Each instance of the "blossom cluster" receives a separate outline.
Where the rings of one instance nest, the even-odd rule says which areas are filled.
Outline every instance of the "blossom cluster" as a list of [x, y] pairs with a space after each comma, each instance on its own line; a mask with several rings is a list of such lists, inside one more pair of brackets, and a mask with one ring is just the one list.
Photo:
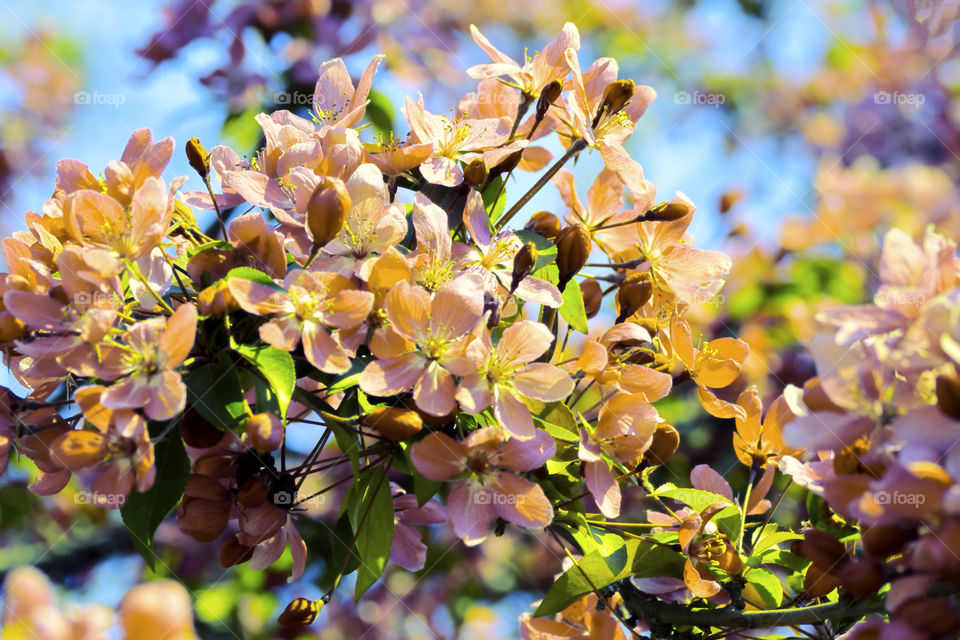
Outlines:
[[[686, 312], [718, 294], [733, 263], [720, 251], [695, 248], [687, 232], [696, 208], [682, 192], [663, 202], [624, 145], [656, 94], [623, 78], [611, 57], [581, 65], [579, 30], [568, 22], [553, 42], [520, 62], [499, 51], [473, 26], [472, 38], [492, 61], [466, 70], [478, 83], [449, 116], [430, 112], [422, 97], [405, 100], [406, 137], [365, 141], [365, 111], [382, 56], [373, 57], [355, 84], [340, 58], [322, 63], [309, 116], [283, 110], [257, 116], [265, 144], [252, 158], [190, 139], [184, 150], [205, 188], [183, 191], [184, 178], [163, 181], [175, 144], [139, 129], [99, 177], [77, 159], [59, 162], [55, 194], [1, 245], [9, 268], [1, 283], [0, 334], [6, 363], [28, 394], [3, 391], [0, 455], [21, 454], [37, 467], [31, 490], [56, 495], [76, 476], [121, 515], [150, 564], [157, 511], [173, 512], [182, 534], [218, 546], [220, 565], [267, 569], [289, 548], [296, 581], [312, 556], [337, 570], [322, 599], [294, 599], [279, 617], [281, 624], [300, 627], [316, 620], [343, 576], [355, 571], [358, 599], [392, 563], [414, 572], [425, 568], [428, 548], [424, 527], [449, 523], [455, 536], [472, 547], [509, 527], [544, 531], [570, 564], [535, 612], [520, 622], [529, 638], [552, 632], [624, 637], [624, 628], [659, 630], [657, 615], [642, 617], [632, 601], [778, 609], [786, 592], [803, 601], [828, 596], [836, 584], [864, 599], [863, 572], [876, 567], [878, 556], [823, 567], [808, 549], [793, 555], [777, 545], [801, 538], [768, 522], [774, 506], [766, 497], [781, 471], [826, 501], [853, 525], [902, 527], [905, 504], [872, 497], [911, 485], [943, 528], [905, 562], [931, 578], [952, 576], [933, 539], [952, 539], [950, 466], [934, 461], [952, 445], [909, 430], [931, 427], [936, 395], [946, 430], [956, 416], [957, 272], [954, 244], [930, 230], [920, 247], [905, 234], [890, 233], [876, 305], [825, 314], [838, 333], [813, 342], [822, 375], [803, 390], [789, 389], [766, 407], [754, 385], [730, 397], [750, 348], [735, 336], [701, 337]], [[740, 497], [722, 475], [704, 464], [693, 468], [690, 490], [651, 479], [680, 446], [680, 436], [656, 405], [684, 385], [709, 415], [736, 423], [733, 450], [751, 478]], [[332, 528], [341, 549], [312, 545], [302, 532], [314, 498], [338, 496]], [[578, 195], [571, 160], [595, 152], [604, 166], [583, 199]], [[544, 187], [556, 188], [568, 211], [525, 213], [524, 226], [510, 225]], [[508, 208], [505, 188], [515, 171], [537, 172], [540, 179]], [[305, 453], [287, 447], [287, 430], [312, 425], [319, 434]], [[618, 523], [627, 505], [651, 502], [645, 523]], [[195, 210], [218, 220], [212, 232], [197, 224]], [[821, 452], [819, 462], [801, 462], [803, 451]], [[893, 438], [925, 445], [892, 449]], [[885, 430], [894, 409], [904, 414]]]

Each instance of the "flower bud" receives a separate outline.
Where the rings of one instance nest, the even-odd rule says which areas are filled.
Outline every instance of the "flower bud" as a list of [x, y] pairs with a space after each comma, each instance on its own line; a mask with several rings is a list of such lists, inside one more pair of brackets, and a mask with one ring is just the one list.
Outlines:
[[870, 556], [876, 559], [881, 560], [900, 553], [906, 544], [917, 536], [917, 531], [915, 527], [906, 528], [898, 525], [876, 525], [862, 532], [862, 541], [865, 552]]
[[271, 413], [262, 412], [251, 416], [247, 421], [245, 427], [250, 445], [262, 452], [268, 452], [273, 451], [280, 447], [284, 437], [284, 428], [279, 418]]
[[191, 640], [197, 638], [193, 623], [193, 612], [189, 594], [181, 584], [172, 580], [161, 580], [136, 586], [127, 592], [119, 608], [119, 620], [123, 635], [128, 640], [145, 640], [159, 638], [168, 638], [172, 640]]
[[825, 572], [830, 572], [836, 570], [842, 564], [850, 559], [844, 547], [835, 537], [828, 533], [817, 529], [809, 529], [804, 532], [804, 538], [798, 542], [797, 554], [809, 559], [813, 564]]
[[653, 288], [648, 274], [635, 272], [628, 275], [618, 289], [616, 300], [619, 309], [619, 313], [616, 323], [621, 323], [638, 311], [652, 296]]
[[488, 291], [484, 291], [484, 298], [483, 313], [488, 314], [487, 319], [487, 326], [490, 330], [494, 328], [499, 324], [500, 318], [500, 310], [501, 306], [499, 301], [494, 294]]
[[530, 231], [548, 239], [553, 239], [560, 233], [562, 225], [560, 219], [555, 215], [546, 211], [538, 211], [532, 215], [530, 220], [525, 227], [525, 230]]
[[582, 225], [578, 223], [565, 228], [553, 239], [558, 249], [556, 262], [559, 270], [559, 280], [558, 287], [562, 292], [568, 283], [583, 267], [586, 263], [592, 248], [592, 241], [588, 230]]
[[719, 211], [721, 214], [726, 213], [736, 205], [745, 195], [743, 190], [736, 188], [732, 188], [723, 192], [720, 198], [719, 205]]
[[398, 407], [383, 407], [363, 416], [363, 424], [375, 430], [388, 439], [396, 442], [411, 439], [423, 429], [423, 421], [419, 413], [415, 411]]
[[885, 582], [878, 567], [873, 561], [867, 560], [850, 561], [838, 568], [835, 572], [836, 577], [841, 586], [852, 595], [859, 598], [868, 598], [876, 595]]
[[936, 379], [936, 385], [937, 405], [941, 412], [945, 415], [956, 420], [960, 420], [960, 377], [941, 374]]
[[465, 179], [470, 186], [476, 188], [483, 183], [486, 177], [486, 170], [483, 159], [478, 157], [473, 160], [464, 168], [463, 173]]
[[522, 280], [530, 274], [535, 266], [538, 258], [538, 252], [533, 242], [527, 242], [515, 255], [514, 260], [510, 294], [514, 293]]
[[228, 280], [222, 279], [216, 283], [206, 288], [200, 292], [197, 298], [197, 307], [200, 315], [218, 317], [229, 311], [239, 308], [239, 304], [235, 299], [230, 291]]
[[960, 628], [960, 617], [947, 599], [936, 597], [921, 597], [909, 598], [897, 607], [892, 613], [891, 617], [897, 621], [905, 622], [924, 637], [931, 638], [949, 637]]
[[344, 183], [337, 179], [330, 179], [324, 178], [314, 191], [309, 200], [306, 213], [306, 228], [315, 248], [319, 248], [334, 239], [341, 229], [352, 206], [351, 198]]
[[680, 440], [678, 431], [671, 425], [667, 423], [659, 423], [656, 427], [651, 444], [643, 456], [649, 464], [658, 466], [666, 463], [675, 453], [679, 446]]
[[595, 129], [605, 115], [613, 115], [621, 110], [633, 96], [635, 86], [633, 80], [618, 80], [611, 83], [606, 87], [603, 98], [599, 106], [591, 127]]
[[589, 319], [595, 317], [601, 308], [602, 302], [602, 289], [598, 281], [593, 279], [585, 279], [580, 285], [584, 303], [586, 317]]
[[186, 445], [195, 448], [203, 449], [212, 447], [220, 442], [223, 438], [224, 432], [206, 420], [192, 407], [188, 407], [183, 414], [180, 427], [182, 437]]
[[544, 85], [541, 91], [540, 96], [537, 102], [536, 109], [536, 120], [542, 120], [550, 107], [562, 93], [563, 85], [561, 81], [556, 79]]
[[287, 627], [299, 627], [306, 626], [314, 622], [324, 605], [323, 600], [310, 600], [303, 598], [297, 598], [288, 604], [277, 620], [280, 625]]
[[804, 579], [803, 587], [806, 595], [810, 598], [814, 599], [822, 597], [828, 594], [838, 586], [838, 582], [834, 578], [824, 571], [818, 568], [815, 564], [811, 564], [807, 569]]
[[193, 169], [206, 181], [209, 175], [209, 155], [197, 137], [192, 137], [187, 141], [185, 150], [188, 162]]
[[687, 215], [690, 211], [689, 205], [683, 202], [664, 202], [658, 204], [644, 213], [643, 220], [648, 221], [672, 221], [680, 219]]
[[221, 548], [219, 556], [220, 565], [224, 568], [228, 568], [234, 566], [245, 563], [251, 559], [255, 548], [244, 545], [241, 543], [236, 535], [228, 539]]
[[522, 158], [523, 151], [522, 149], [513, 152], [506, 156], [502, 161], [492, 168], [490, 170], [489, 175], [491, 179], [500, 175], [508, 173], [514, 170], [519, 164]]

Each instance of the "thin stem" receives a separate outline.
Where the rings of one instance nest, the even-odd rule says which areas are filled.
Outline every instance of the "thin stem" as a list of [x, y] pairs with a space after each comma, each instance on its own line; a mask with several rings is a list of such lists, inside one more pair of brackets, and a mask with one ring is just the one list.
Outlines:
[[228, 239], [226, 226], [225, 225], [222, 214], [213, 192], [210, 182], [209, 176], [205, 176], [203, 179], [205, 185], [211, 198], [224, 241]]
[[154, 290], [152, 285], [146, 278], [137, 265], [133, 260], [127, 259], [126, 264], [129, 271], [148, 291], [154, 298], [160, 307], [169, 314], [173, 314], [174, 310], [162, 297], [159, 293]]
[[740, 553], [742, 549], [744, 534], [744, 527], [748, 513], [751, 493], [754, 480], [755, 480], [756, 471], [755, 466], [751, 466], [749, 478], [743, 501], [742, 509], [742, 513], [740, 521], [740, 529], [737, 541], [737, 552]]
[[544, 174], [501, 218], [496, 225], [497, 230], [503, 228], [529, 201], [539, 190], [543, 188], [558, 171], [573, 157], [578, 153], [587, 147], [587, 142], [581, 138], [573, 142], [564, 154]]

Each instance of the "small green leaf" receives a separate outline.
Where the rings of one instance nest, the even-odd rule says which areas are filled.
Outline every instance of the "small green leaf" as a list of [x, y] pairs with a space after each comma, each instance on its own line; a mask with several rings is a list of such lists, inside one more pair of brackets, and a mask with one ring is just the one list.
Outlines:
[[488, 217], [491, 223], [495, 223], [503, 213], [506, 202], [506, 194], [503, 188], [504, 182], [502, 176], [498, 176], [489, 183], [489, 184], [481, 194]]
[[757, 555], [763, 553], [766, 549], [783, 542], [795, 539], [802, 539], [803, 535], [789, 531], [778, 531], [772, 526], [768, 526], [762, 537], [754, 545], [751, 555]]
[[208, 249], [231, 250], [233, 249], [233, 245], [229, 242], [221, 240], [214, 240], [189, 249], [187, 251], [187, 256], [192, 257]]
[[238, 344], [233, 347], [243, 358], [255, 366], [269, 383], [276, 396], [281, 419], [286, 423], [286, 414], [296, 382], [295, 366], [292, 356], [287, 352], [268, 345], [256, 345]]
[[373, 126], [382, 137], [389, 139], [393, 134], [394, 129], [393, 124], [395, 115], [392, 103], [386, 95], [372, 88], [368, 95], [368, 102], [365, 113], [367, 117]]
[[362, 489], [360, 507], [354, 527], [357, 531], [356, 550], [360, 559], [354, 599], [358, 600], [377, 580], [384, 571], [390, 554], [394, 529], [394, 509], [390, 487], [386, 477], [388, 469], [384, 468], [382, 472], [369, 472], [363, 476], [369, 479]]
[[233, 278], [244, 279], [259, 283], [272, 288], [278, 291], [283, 291], [283, 288], [276, 283], [273, 278], [263, 272], [251, 267], [238, 267], [232, 269], [228, 272], [226, 277], [228, 280]]
[[781, 605], [783, 596], [783, 589], [779, 580], [773, 572], [763, 568], [754, 568], [745, 574], [745, 578], [749, 584], [753, 585], [757, 593], [762, 600], [764, 605], [772, 609], [779, 607]]
[[537, 420], [541, 421], [543, 427], [549, 434], [558, 439], [573, 442], [579, 442], [579, 429], [575, 418], [569, 407], [560, 402], [546, 403], [530, 398], [523, 398], [523, 401]]
[[559, 309], [560, 314], [568, 323], [572, 328], [584, 334], [588, 333], [588, 326], [586, 312], [582, 295], [578, 282], [575, 280], [570, 280], [562, 293], [563, 299], [563, 303]]
[[[142, 493], [134, 489], [128, 497], [120, 510], [121, 518], [129, 533], [134, 545], [141, 554], [150, 568], [154, 570], [156, 561], [153, 545], [155, 531], [160, 524], [179, 502], [186, 486], [191, 467], [178, 429], [174, 429], [155, 445], [155, 459], [156, 475], [153, 487]], [[167, 425], [151, 423], [150, 428], [151, 432], [163, 430]]]
[[246, 415], [245, 400], [239, 376], [229, 356], [225, 353], [221, 353], [217, 360], [193, 370], [187, 376], [184, 381], [188, 394], [189, 404], [209, 422], [219, 428], [226, 430], [234, 429]]

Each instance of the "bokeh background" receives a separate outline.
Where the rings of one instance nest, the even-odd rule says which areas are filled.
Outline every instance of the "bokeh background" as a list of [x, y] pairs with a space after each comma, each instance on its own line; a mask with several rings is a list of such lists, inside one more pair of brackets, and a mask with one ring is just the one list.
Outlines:
[[[251, 116], [265, 109], [308, 109], [318, 63], [338, 55], [357, 76], [376, 52], [387, 56], [375, 83], [368, 136], [407, 132], [398, 109], [405, 97], [422, 93], [430, 110], [444, 113], [474, 86], [463, 70], [487, 59], [466, 32], [473, 22], [502, 50], [517, 58], [553, 39], [566, 20], [582, 32], [581, 60], [615, 56], [623, 76], [654, 87], [659, 94], [627, 145], [665, 200], [680, 190], [699, 206], [691, 231], [699, 246], [730, 252], [736, 265], [722, 294], [694, 312], [701, 331], [710, 335], [739, 335], [753, 348], [741, 380], [726, 392], [731, 399], [748, 384], [759, 384], [767, 399], [814, 373], [802, 343], [815, 332], [813, 313], [826, 307], [863, 301], [875, 282], [879, 238], [894, 223], [916, 233], [932, 223], [956, 235], [960, 229], [957, 183], [960, 166], [960, 62], [955, 51], [960, 4], [954, 2], [790, 0], [621, 1], [529, 0], [517, 5], [500, 1], [336, 0], [24, 1], [0, 0], [0, 224], [4, 236], [21, 228], [24, 212], [40, 209], [53, 190], [55, 162], [76, 157], [97, 173], [120, 154], [131, 130], [149, 126], [155, 137], [200, 138], [208, 148], [222, 142], [247, 155], [257, 150], [259, 131]], [[0, 573], [22, 563], [36, 564], [56, 580], [65, 605], [99, 601], [113, 608], [128, 588], [141, 580], [172, 575], [189, 586], [204, 638], [281, 638], [271, 621], [290, 597], [322, 593], [310, 584], [330, 569], [314, 565], [296, 589], [283, 585], [282, 564], [273, 574], [211, 567], [209, 553], [169, 528], [157, 533], [164, 555], [157, 572], [148, 572], [126, 539], [118, 518], [65, 493], [42, 503], [25, 490], [31, 470], [15, 462], [0, 480]], [[421, 574], [393, 570], [360, 606], [338, 599], [321, 615], [317, 638], [515, 637], [517, 616], [539, 597], [560, 567], [554, 553], [531, 538], [507, 534], [468, 552], [448, 539]], [[712, 419], [692, 400], [671, 398], [659, 411], [681, 431], [683, 445], [670, 470], [679, 485], [692, 465], [706, 462], [736, 478], [728, 421]], [[202, 187], [179, 152], [166, 176], [191, 175], [185, 189]], [[596, 159], [582, 158], [576, 170], [584, 191], [597, 171]], [[564, 214], [557, 191], [545, 189], [535, 207]], [[521, 174], [508, 188], [508, 199], [517, 197], [533, 179]], [[304, 527], [311, 544], [326, 544], [325, 532]], [[783, 519], [798, 518], [797, 510], [782, 509]]]

